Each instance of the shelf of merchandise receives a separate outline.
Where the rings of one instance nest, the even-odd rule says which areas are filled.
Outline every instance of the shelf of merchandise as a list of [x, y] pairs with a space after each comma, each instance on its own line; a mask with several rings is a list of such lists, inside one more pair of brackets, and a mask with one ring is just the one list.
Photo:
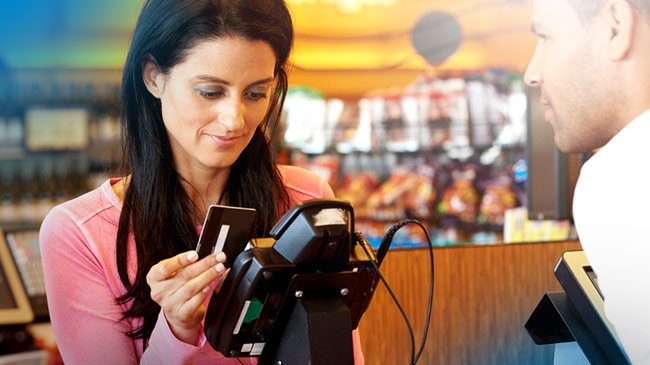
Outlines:
[[[382, 229], [373, 229], [372, 225], [387, 227], [405, 218], [418, 218], [429, 226], [434, 244], [440, 246], [467, 243], [491, 243], [502, 240], [503, 217], [493, 217], [489, 212], [480, 217], [480, 204], [494, 182], [486, 181], [506, 174], [509, 180], [507, 201], [516, 200], [516, 205], [509, 203], [511, 208], [525, 204], [524, 181], [515, 181], [513, 165], [524, 160], [525, 150], [525, 97], [521, 80], [511, 75], [498, 73], [494, 76], [469, 75], [464, 79], [420, 79], [400, 92], [392, 91], [384, 95], [379, 93], [354, 101], [322, 100], [310, 93], [296, 92], [297, 102], [288, 101], [287, 128], [292, 137], [286, 140], [292, 163], [305, 167], [321, 174], [330, 184], [339, 198], [349, 198], [355, 208], [363, 211], [358, 217], [373, 233], [369, 234], [371, 243], [381, 238]], [[395, 177], [397, 170], [408, 170], [407, 174], [422, 176], [422, 184], [415, 187], [430, 190], [429, 197], [409, 209], [402, 209], [389, 204], [402, 204], [393, 200], [385, 206], [365, 202], [368, 192], [386, 189], [386, 184], [400, 185], [400, 179]], [[473, 170], [470, 180], [474, 202], [468, 217], [461, 212], [455, 213], [441, 202], [460, 174]], [[372, 181], [352, 192], [346, 191], [355, 177], [364, 174], [372, 175]], [[419, 247], [425, 241], [409, 235], [397, 245]], [[517, 113], [502, 109], [506, 105], [520, 109]], [[311, 134], [299, 139], [299, 132]], [[322, 118], [315, 114], [317, 110], [324, 112]], [[492, 101], [500, 103], [498, 107], [489, 105]], [[300, 108], [292, 114], [292, 108]], [[388, 190], [387, 195], [395, 194]]]
[[[65, 69], [0, 69], [0, 76], [4, 83], [0, 87], [0, 227], [24, 226], [38, 226], [49, 209], [59, 203], [79, 195], [93, 188], [99, 176], [104, 176], [121, 162], [119, 141], [116, 136], [119, 128], [117, 122], [119, 87], [119, 70]], [[29, 125], [29, 113], [37, 110], [43, 118], [67, 110], [83, 111], [87, 118], [83, 123], [88, 133], [84, 146], [32, 148], [28, 143], [30, 130], [34, 130], [36, 124]]]

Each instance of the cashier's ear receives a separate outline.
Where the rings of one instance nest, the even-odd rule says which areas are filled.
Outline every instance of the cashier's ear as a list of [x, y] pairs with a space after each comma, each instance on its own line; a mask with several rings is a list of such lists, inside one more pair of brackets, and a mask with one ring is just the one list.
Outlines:
[[164, 90], [165, 82], [165, 74], [161, 72], [157, 64], [153, 58], [148, 57], [143, 60], [142, 67], [143, 82], [150, 93], [159, 100]]
[[604, 17], [606, 24], [609, 28], [610, 38], [608, 44], [608, 49], [611, 60], [620, 61], [626, 59], [630, 52], [634, 43], [635, 33], [635, 26], [638, 27], [639, 19], [639, 15], [635, 13], [631, 5], [628, 1], [620, 0], [613, 0], [606, 3], [604, 10]]

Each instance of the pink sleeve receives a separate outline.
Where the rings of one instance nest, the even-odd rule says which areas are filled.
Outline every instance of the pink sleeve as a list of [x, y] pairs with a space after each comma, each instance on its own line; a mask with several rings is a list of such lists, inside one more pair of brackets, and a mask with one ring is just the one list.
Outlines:
[[141, 364], [193, 364], [201, 349], [206, 344], [206, 338], [202, 330], [198, 343], [194, 346], [178, 340], [172, 332], [162, 311], [160, 311], [156, 325], [150, 338], [149, 345], [142, 357]]
[[354, 361], [355, 365], [364, 365], [365, 361], [361, 346], [360, 338], [358, 329], [354, 329], [352, 335], [353, 345]]
[[323, 180], [322, 181], [322, 187], [321, 185], [322, 197], [325, 198], [334, 198], [335, 196], [333, 191], [329, 184]]
[[39, 242], [41, 249], [50, 316], [58, 348], [65, 363], [72, 364], [137, 364], [137, 356], [133, 341], [124, 334], [131, 329], [127, 321], [121, 319], [123, 311], [120, 305], [116, 304], [114, 295], [108, 287], [106, 277], [99, 261], [90, 248], [86, 239], [77, 223], [61, 208], [55, 208], [47, 216], [41, 226]]
[[[46, 218], [41, 227], [39, 240], [41, 247], [50, 316], [58, 348], [66, 364], [137, 364], [139, 355], [142, 351], [142, 340], [133, 340], [125, 334], [132, 329], [128, 321], [122, 319], [124, 308], [116, 302], [116, 294], [111, 289], [100, 261], [96, 256], [78, 224], [62, 208], [55, 208]], [[178, 364], [193, 363], [202, 348], [178, 341], [171, 332], [164, 317], [160, 315], [141, 363], [148, 364], [174, 363]], [[203, 336], [200, 346], [206, 340]]]

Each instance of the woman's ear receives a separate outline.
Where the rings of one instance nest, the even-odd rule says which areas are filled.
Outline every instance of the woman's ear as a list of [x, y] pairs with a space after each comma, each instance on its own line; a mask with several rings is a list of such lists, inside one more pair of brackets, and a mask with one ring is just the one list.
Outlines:
[[142, 68], [143, 81], [146, 87], [151, 94], [159, 100], [161, 96], [164, 89], [164, 82], [165, 80], [164, 75], [153, 60], [147, 58], [143, 61]]

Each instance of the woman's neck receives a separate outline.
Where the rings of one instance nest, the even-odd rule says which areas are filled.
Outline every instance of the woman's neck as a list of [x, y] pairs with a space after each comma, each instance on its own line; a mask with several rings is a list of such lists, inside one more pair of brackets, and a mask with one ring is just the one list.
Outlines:
[[131, 175], [129, 175], [125, 177], [116, 182], [115, 184], [111, 185], [112, 190], [114, 191], [118, 198], [121, 202], [124, 202], [124, 198], [126, 193], [127, 188], [131, 178]]
[[[229, 175], [230, 169], [224, 169], [210, 174], [184, 174], [178, 173], [181, 185], [192, 202], [195, 209], [195, 213], [197, 224], [201, 224], [210, 204], [228, 204], [228, 195], [225, 189]], [[132, 175], [129, 175], [111, 186], [121, 202], [123, 201]]]
[[193, 172], [178, 172], [181, 185], [185, 190], [188, 196], [192, 202], [195, 208], [195, 212], [198, 220], [202, 221], [206, 214], [209, 206], [213, 204], [227, 204], [227, 195], [225, 190], [229, 175], [230, 168], [217, 170]]

